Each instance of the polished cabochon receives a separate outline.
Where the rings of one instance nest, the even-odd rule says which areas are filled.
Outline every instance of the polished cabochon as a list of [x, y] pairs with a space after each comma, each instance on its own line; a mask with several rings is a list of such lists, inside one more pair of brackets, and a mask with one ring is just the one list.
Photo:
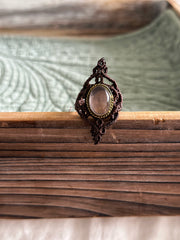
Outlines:
[[112, 93], [107, 85], [103, 84], [99, 83], [101, 84], [96, 84], [91, 87], [88, 93], [86, 101], [88, 108], [90, 112], [94, 117], [103, 118], [107, 117], [110, 113], [112, 111], [114, 98], [113, 97]]

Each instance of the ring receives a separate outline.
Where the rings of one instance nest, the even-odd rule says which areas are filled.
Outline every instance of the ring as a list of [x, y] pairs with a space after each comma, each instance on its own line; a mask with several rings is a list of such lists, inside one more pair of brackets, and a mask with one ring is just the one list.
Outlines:
[[[107, 68], [105, 59], [101, 58], [93, 69], [93, 73], [90, 76], [85, 82], [82, 88], [77, 97], [75, 104], [75, 108], [81, 118], [86, 119], [90, 123], [91, 127], [91, 133], [95, 144], [98, 144], [105, 133], [107, 127], [108, 127], [114, 122], [115, 122], [118, 116], [118, 112], [122, 109], [122, 104], [123, 100], [122, 95], [117, 85], [116, 81], [110, 78], [107, 74], [108, 68]], [[111, 84], [104, 83], [104, 79], [108, 80]], [[90, 84], [91, 79], [95, 79], [95, 83]]]

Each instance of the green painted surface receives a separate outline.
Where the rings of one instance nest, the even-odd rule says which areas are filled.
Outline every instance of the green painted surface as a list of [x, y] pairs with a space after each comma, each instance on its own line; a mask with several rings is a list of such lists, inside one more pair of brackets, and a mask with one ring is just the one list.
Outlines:
[[102, 57], [106, 58], [110, 76], [116, 80], [124, 98], [123, 111], [170, 111], [180, 110], [180, 21], [172, 11], [168, 10], [151, 24], [137, 32], [130, 34], [103, 39], [71, 39], [59, 38], [53, 39], [48, 38], [10, 37], [8, 36], [0, 37], [0, 111], [74, 111], [74, 105], [75, 99], [84, 82], [91, 73], [91, 69], [96, 65], [98, 59]]

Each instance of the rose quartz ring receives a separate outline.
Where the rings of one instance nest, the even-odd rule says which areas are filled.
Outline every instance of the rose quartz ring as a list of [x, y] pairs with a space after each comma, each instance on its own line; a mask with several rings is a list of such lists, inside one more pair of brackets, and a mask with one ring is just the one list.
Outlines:
[[[116, 120], [118, 116], [118, 112], [122, 109], [122, 96], [118, 87], [117, 86], [116, 82], [107, 75], [107, 68], [106, 63], [104, 58], [101, 58], [98, 62], [96, 67], [93, 70], [92, 74], [86, 81], [83, 86], [83, 87], [78, 95], [77, 100], [76, 98], [75, 108], [81, 117], [87, 120], [91, 125], [91, 132], [95, 144], [99, 143], [101, 139], [103, 134], [105, 133], [105, 129], [109, 126]], [[104, 83], [104, 79], [108, 80], [111, 83], [109, 84]], [[96, 81], [90, 85], [90, 82], [93, 78]]]

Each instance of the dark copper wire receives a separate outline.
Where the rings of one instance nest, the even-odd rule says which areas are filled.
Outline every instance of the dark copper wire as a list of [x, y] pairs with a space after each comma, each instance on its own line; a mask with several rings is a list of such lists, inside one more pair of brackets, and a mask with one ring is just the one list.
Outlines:
[[[85, 119], [90, 123], [91, 127], [91, 133], [95, 144], [98, 144], [105, 133], [106, 132], [106, 128], [110, 126], [113, 122], [115, 122], [118, 116], [118, 112], [122, 109], [122, 102], [123, 100], [122, 95], [117, 85], [116, 81], [110, 78], [107, 74], [108, 69], [106, 65], [106, 62], [104, 58], [101, 58], [93, 69], [93, 73], [90, 76], [85, 82], [82, 89], [81, 90], [77, 97], [75, 104], [75, 108], [81, 117], [81, 118]], [[94, 84], [102, 84], [100, 83], [104, 84], [109, 87], [109, 88], [113, 95], [114, 99], [113, 107], [112, 110], [106, 118], [101, 118], [97, 116], [92, 115], [87, 106], [86, 101], [87, 95], [89, 91]], [[105, 84], [104, 82], [104, 78], [111, 82], [111, 84]], [[90, 85], [90, 81], [94, 78], [95, 78], [95, 83]], [[87, 118], [91, 116], [91, 119]]]

